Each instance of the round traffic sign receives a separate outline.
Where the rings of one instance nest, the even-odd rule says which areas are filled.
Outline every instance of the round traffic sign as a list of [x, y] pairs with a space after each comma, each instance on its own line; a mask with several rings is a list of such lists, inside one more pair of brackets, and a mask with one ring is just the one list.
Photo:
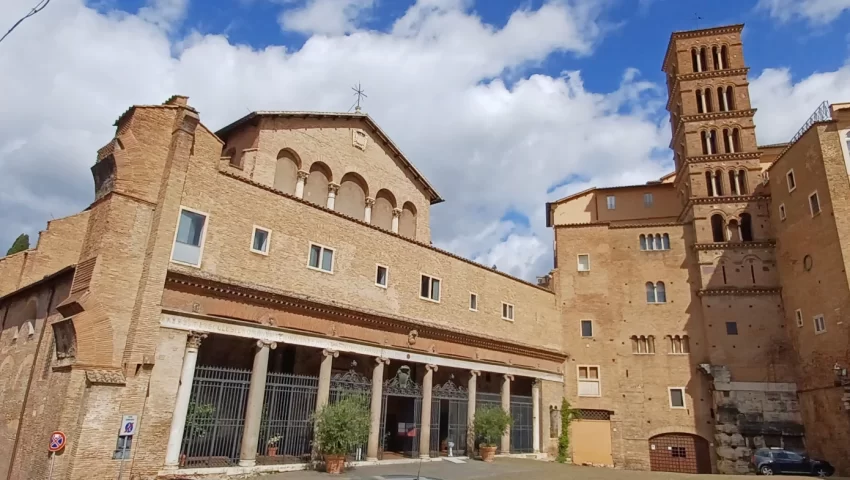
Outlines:
[[65, 447], [66, 439], [65, 434], [60, 431], [56, 431], [51, 434], [49, 446], [49, 452], [56, 452], [60, 451]]

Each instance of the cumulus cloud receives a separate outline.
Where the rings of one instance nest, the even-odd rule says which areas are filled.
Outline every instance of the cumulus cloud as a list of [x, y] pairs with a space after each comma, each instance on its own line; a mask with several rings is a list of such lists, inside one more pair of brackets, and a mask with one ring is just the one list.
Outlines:
[[368, 17], [368, 10], [375, 6], [375, 0], [308, 0], [300, 7], [288, 8], [281, 13], [278, 20], [282, 29], [307, 34], [342, 35], [358, 30], [360, 22]]
[[846, 10], [850, 10], [850, 0], [760, 0], [756, 8], [768, 11], [771, 16], [782, 21], [786, 22], [796, 18], [802, 18], [816, 24], [824, 24], [829, 23], [836, 19]]

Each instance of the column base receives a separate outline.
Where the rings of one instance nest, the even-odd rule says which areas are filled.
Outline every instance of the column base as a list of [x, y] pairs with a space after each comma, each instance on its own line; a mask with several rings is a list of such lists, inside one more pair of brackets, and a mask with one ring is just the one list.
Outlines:
[[368, 462], [377, 462], [378, 460], [378, 458], [376, 457], [368, 457], [367, 455], [366, 460]]
[[426, 460], [431, 458], [430, 455], [431, 454], [420, 454], [419, 458], [421, 459], [419, 460]]
[[179, 469], [179, 465], [172, 465], [166, 464], [163, 468], [163, 470], [171, 471], [175, 471]]
[[256, 460], [254, 459], [249, 459], [243, 460], [239, 459], [238, 466], [243, 467], [252, 467], [256, 466]]

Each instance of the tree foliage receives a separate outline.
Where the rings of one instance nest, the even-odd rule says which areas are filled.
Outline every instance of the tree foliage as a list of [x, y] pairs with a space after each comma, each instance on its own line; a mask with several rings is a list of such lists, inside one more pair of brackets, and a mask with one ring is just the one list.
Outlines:
[[570, 423], [579, 417], [579, 411], [571, 408], [569, 401], [563, 398], [561, 408], [561, 432], [558, 441], [558, 452], [557, 461], [560, 463], [565, 463], [569, 454], [569, 448], [570, 442], [569, 431]]
[[512, 417], [500, 407], [492, 406], [485, 406], [475, 412], [473, 427], [478, 438], [482, 439], [484, 446], [496, 446], [496, 441], [498, 441], [507, 430], [512, 423]]
[[16, 239], [6, 253], [7, 256], [16, 253], [26, 250], [30, 248], [29, 235], [21, 233]]
[[316, 441], [321, 452], [327, 455], [344, 455], [350, 453], [358, 446], [367, 442], [370, 428], [370, 410], [364, 396], [354, 395], [345, 397], [338, 402], [326, 405], [313, 417], [316, 424]]

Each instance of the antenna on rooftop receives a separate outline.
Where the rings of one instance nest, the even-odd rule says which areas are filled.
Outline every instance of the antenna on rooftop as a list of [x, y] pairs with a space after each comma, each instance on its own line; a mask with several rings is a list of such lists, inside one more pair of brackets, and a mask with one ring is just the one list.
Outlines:
[[363, 89], [359, 81], [358, 84], [351, 89], [355, 92], [354, 94], [357, 98], [354, 107], [356, 113], [361, 113], [361, 102], [363, 98], [368, 98]]

